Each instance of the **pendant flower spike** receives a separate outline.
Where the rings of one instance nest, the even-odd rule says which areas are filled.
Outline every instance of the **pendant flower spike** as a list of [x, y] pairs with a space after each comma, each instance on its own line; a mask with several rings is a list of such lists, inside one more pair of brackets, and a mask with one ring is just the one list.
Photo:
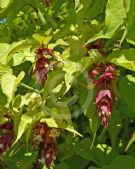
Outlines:
[[111, 116], [111, 114], [115, 100], [114, 84], [113, 86], [112, 82], [115, 82], [116, 84], [116, 69], [114, 65], [115, 64], [107, 63], [101, 63], [99, 64], [93, 64], [93, 66], [91, 70], [90, 68], [89, 74], [89, 78], [91, 78], [93, 82], [93, 85], [98, 89], [98, 93], [96, 97], [96, 101], [97, 109], [99, 117], [101, 120], [102, 125], [106, 128], [108, 126], [108, 122]]
[[42, 45], [38, 48], [37, 47], [36, 54], [36, 62], [35, 67], [33, 72], [35, 77], [36, 77], [38, 83], [41, 85], [47, 80], [48, 72], [48, 68], [50, 64], [50, 62], [48, 58], [48, 56], [51, 56], [51, 58], [54, 54], [52, 49], [47, 48]]
[[108, 120], [110, 119], [112, 110], [113, 102], [114, 102], [113, 95], [112, 91], [108, 89], [104, 89], [106, 90], [100, 90], [96, 98], [96, 102], [98, 111], [98, 114], [101, 120], [103, 126], [106, 127], [108, 126]]
[[57, 137], [61, 136], [60, 135], [60, 133], [59, 129], [55, 129], [48, 127], [49, 126], [45, 123], [38, 123], [35, 127], [34, 131], [37, 136], [40, 136], [41, 139], [39, 140], [40, 142], [43, 146], [43, 151], [42, 149], [44, 156], [45, 162], [47, 167], [49, 168], [53, 163], [56, 159], [58, 148], [57, 147]]
[[7, 118], [7, 122], [1, 125], [0, 126], [0, 130], [2, 134], [1, 133], [0, 140], [0, 154], [2, 154], [8, 150], [11, 146], [14, 136], [14, 132], [12, 120], [11, 120], [10, 116], [5, 115], [5, 118]]

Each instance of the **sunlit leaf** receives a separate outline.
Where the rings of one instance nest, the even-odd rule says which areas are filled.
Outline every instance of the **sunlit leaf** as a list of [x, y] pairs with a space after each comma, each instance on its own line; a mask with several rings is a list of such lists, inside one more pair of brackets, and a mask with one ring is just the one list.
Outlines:
[[125, 68], [130, 70], [135, 71], [135, 49], [131, 48], [129, 49], [127, 49], [117, 50], [113, 52], [109, 55], [109, 60], [113, 63], [114, 63], [119, 66], [125, 67]]

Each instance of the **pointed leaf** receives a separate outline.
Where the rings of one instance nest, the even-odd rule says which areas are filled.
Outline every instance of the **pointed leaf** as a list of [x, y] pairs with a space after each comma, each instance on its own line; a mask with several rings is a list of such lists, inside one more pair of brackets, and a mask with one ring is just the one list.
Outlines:
[[11, 74], [6, 74], [2, 76], [1, 81], [1, 85], [3, 93], [8, 97], [8, 98], [10, 102], [13, 98], [16, 90], [16, 76], [15, 76]]
[[22, 115], [18, 129], [18, 132], [16, 140], [15, 140], [14, 144], [21, 138], [24, 133], [27, 128], [28, 130], [28, 127], [32, 126], [32, 124], [40, 119], [41, 119], [41, 117], [45, 115], [43, 112], [40, 112], [40, 113], [36, 111], [30, 111], [32, 112], [28, 112]]
[[126, 18], [126, 12], [124, 7], [123, 0], [109, 0], [106, 7], [106, 11], [105, 24], [105, 35], [109, 36], [111, 38], [119, 27], [121, 26], [124, 21], [124, 18]]
[[11, 0], [0, 0], [0, 8], [6, 8], [9, 4]]
[[131, 48], [129, 49], [125, 49], [117, 50], [113, 52], [109, 55], [109, 58], [110, 62], [117, 64], [115, 65], [121, 66], [125, 68], [130, 70], [135, 71], [135, 49]]

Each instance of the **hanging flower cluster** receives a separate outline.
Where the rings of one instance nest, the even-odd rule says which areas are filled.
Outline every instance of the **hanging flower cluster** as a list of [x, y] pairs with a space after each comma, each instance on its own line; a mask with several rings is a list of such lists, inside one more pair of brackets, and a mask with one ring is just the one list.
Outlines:
[[114, 89], [116, 82], [116, 69], [114, 65], [115, 64], [109, 63], [101, 63], [99, 64], [93, 64], [93, 66], [92, 68], [89, 72], [89, 76], [92, 80], [93, 81], [93, 85], [98, 89], [98, 93], [96, 97], [96, 101], [98, 114], [101, 120], [103, 126], [106, 127], [108, 126], [108, 120], [110, 119], [112, 110], [115, 100], [115, 94]]
[[47, 6], [49, 6], [51, 2], [51, 0], [43, 0], [43, 3]]
[[39, 143], [43, 145], [42, 148], [43, 146], [43, 151], [45, 162], [47, 167], [50, 167], [56, 159], [57, 153], [57, 137], [61, 136], [60, 135], [60, 133], [59, 129], [55, 129], [48, 127], [49, 126], [45, 123], [38, 123], [35, 128], [34, 130], [37, 137], [39, 141]]
[[13, 124], [11, 119], [10, 116], [6, 115], [5, 114], [5, 118], [7, 118], [7, 122], [1, 125], [0, 126], [0, 154], [4, 153], [5, 151], [9, 149], [12, 143], [14, 136]]
[[35, 77], [36, 77], [38, 84], [42, 85], [46, 80], [48, 75], [48, 67], [50, 66], [50, 62], [48, 58], [50, 56], [52, 57], [54, 55], [53, 50], [50, 49], [45, 47], [42, 44], [36, 51], [36, 62], [35, 67], [33, 72]]
[[103, 50], [104, 45], [104, 41], [101, 39], [102, 40], [98, 40], [96, 43], [87, 45], [86, 47], [88, 51], [92, 49], [96, 49], [103, 55], [101, 56], [106, 56], [107, 54], [107, 52]]

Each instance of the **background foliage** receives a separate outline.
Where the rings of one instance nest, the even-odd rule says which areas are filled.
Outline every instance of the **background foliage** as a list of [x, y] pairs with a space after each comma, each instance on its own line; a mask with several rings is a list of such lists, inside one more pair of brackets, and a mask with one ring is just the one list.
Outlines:
[[[135, 106], [134, 102], [135, 94], [135, 31], [135, 0], [36, 0], [0, 0], [0, 125], [6, 122], [4, 115], [8, 113], [13, 120], [14, 132], [15, 137], [9, 150], [5, 152], [1, 155], [1, 168], [16, 169], [37, 169], [36, 163], [38, 156], [38, 151], [33, 150], [33, 127], [38, 121], [45, 122], [50, 128], [61, 128], [63, 131], [57, 142], [58, 146], [58, 153], [56, 163], [50, 168], [55, 169], [131, 169], [135, 168], [135, 146], [134, 142], [135, 138]], [[92, 86], [92, 82], [88, 77], [88, 72], [94, 63], [100, 62], [110, 62], [115, 64], [117, 69], [117, 85], [116, 100], [109, 123], [108, 128], [103, 127], [99, 119], [95, 104], [96, 89]], [[54, 50], [54, 56], [49, 59], [54, 68], [48, 70], [48, 77], [43, 85], [39, 85], [33, 77], [33, 71], [36, 55], [35, 51], [42, 44]], [[102, 53], [98, 48], [94, 49], [93, 45], [98, 44], [103, 42]], [[40, 159], [44, 169], [47, 169], [44, 160]], [[105, 51], [105, 57], [102, 55]]]

